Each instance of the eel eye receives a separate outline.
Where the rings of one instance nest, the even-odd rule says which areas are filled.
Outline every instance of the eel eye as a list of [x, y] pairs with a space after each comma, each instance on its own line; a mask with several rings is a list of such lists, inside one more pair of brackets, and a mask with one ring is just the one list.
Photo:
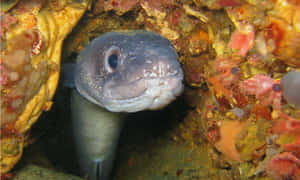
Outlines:
[[104, 65], [105, 63], [105, 68], [109, 73], [113, 72], [117, 69], [120, 62], [121, 56], [120, 49], [117, 47], [113, 46], [111, 47], [106, 51], [104, 61], [105, 59]]
[[117, 68], [118, 64], [118, 55], [114, 53], [114, 54], [109, 55], [108, 59], [108, 63], [111, 69], [115, 70]]

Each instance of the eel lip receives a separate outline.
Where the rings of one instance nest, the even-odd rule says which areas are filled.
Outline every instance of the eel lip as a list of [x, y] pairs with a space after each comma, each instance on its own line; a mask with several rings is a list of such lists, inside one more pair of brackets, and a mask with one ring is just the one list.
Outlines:
[[111, 86], [107, 86], [106, 90], [105, 97], [113, 101], [132, 101], [136, 98], [143, 96], [148, 91], [151, 89], [156, 88], [161, 88], [161, 90], [167, 90], [172, 92], [172, 91], [178, 87], [181, 82], [182, 84], [182, 79], [175, 75], [170, 75], [172, 76], [168, 76], [156, 78], [150, 77], [144, 78], [140, 78], [134, 81], [121, 85], [120, 84]]
[[[104, 99], [105, 102], [102, 102], [107, 109], [111, 111], [118, 112], [135, 112], [148, 109], [153, 110], [159, 109], [167, 105], [177, 97], [183, 91], [183, 87], [182, 78], [177, 76], [169, 76], [161, 78], [148, 78], [137, 81], [133, 84], [141, 84], [137, 86], [132, 86], [132, 84], [125, 86], [120, 86], [118, 90], [115, 88], [111, 88], [114, 92], [108, 93], [111, 95], [117, 91], [122, 93], [124, 94], [115, 95]], [[135, 87], [143, 87], [139, 89]], [[135, 94], [131, 92], [136, 92]], [[127, 92], [132, 91], [129, 93]]]

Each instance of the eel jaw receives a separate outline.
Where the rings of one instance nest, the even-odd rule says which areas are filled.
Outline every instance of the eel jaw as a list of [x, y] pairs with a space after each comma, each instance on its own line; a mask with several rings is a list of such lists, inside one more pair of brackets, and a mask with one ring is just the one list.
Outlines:
[[[183, 76], [173, 75], [175, 76], [171, 76], [156, 78], [144, 78], [137, 81], [129, 84], [125, 86], [121, 86], [114, 88], [107, 88], [106, 95], [104, 102], [102, 102], [103, 106], [110, 111], [115, 112], [135, 112], [145, 110], [154, 110], [163, 108], [171, 102], [178, 96], [182, 93], [184, 87], [182, 83], [183, 79]], [[123, 94], [130, 91], [135, 91], [135, 95], [130, 96], [128, 93], [128, 97]], [[117, 89], [123, 90], [122, 92]], [[117, 94], [116, 91], [120, 91]], [[114, 94], [114, 96], [111, 95]]]

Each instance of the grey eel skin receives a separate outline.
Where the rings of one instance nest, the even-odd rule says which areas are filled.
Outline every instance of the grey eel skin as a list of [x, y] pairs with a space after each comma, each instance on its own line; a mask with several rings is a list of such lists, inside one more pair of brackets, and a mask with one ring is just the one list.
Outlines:
[[169, 41], [158, 34], [153, 32], [135, 30], [135, 31], [105, 33], [95, 39], [86, 47], [81, 51], [78, 57], [74, 73], [75, 90], [72, 91], [71, 105], [72, 113], [72, 123], [76, 147], [81, 174], [87, 175], [89, 180], [105, 180], [110, 178], [111, 168], [112, 168], [117, 144], [124, 117], [124, 113], [118, 112], [134, 112], [146, 110], [153, 110], [160, 109], [167, 105], [183, 92], [183, 72], [180, 65], [176, 51]]

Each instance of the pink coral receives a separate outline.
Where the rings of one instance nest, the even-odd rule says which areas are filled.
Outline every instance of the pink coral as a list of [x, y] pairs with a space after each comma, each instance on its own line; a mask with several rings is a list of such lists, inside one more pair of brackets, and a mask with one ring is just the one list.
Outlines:
[[264, 105], [272, 105], [273, 109], [280, 110], [281, 104], [281, 97], [282, 93], [279, 81], [275, 80], [270, 77], [260, 74], [259, 74], [247, 80], [241, 82], [239, 87], [243, 93], [250, 95], [255, 95], [258, 100]]
[[215, 93], [221, 95], [226, 98], [216, 98], [218, 102], [222, 105], [225, 105], [222, 107], [226, 107], [225, 103], [226, 104], [227, 104], [234, 103], [234, 99], [236, 100], [234, 96], [235, 92], [232, 85], [235, 85], [238, 81], [240, 77], [240, 72], [239, 65], [241, 61], [242, 60], [238, 57], [228, 57], [222, 58], [221, 57], [216, 60], [213, 68], [215, 69], [216, 73], [208, 78], [209, 83], [213, 86]]
[[294, 133], [299, 134], [300, 132], [300, 120], [293, 118], [281, 112], [278, 112], [281, 119], [273, 126], [273, 130], [274, 132], [283, 133]]
[[[106, 11], [115, 10], [118, 15], [121, 15], [125, 13], [135, 7], [139, 2], [139, 0], [110, 0], [108, 1], [104, 1], [104, 10]], [[99, 2], [101, 2], [100, 0]]]
[[272, 128], [272, 132], [274, 133], [285, 134], [287, 133], [296, 135], [296, 139], [291, 143], [283, 145], [284, 153], [278, 155], [273, 157], [271, 161], [268, 164], [266, 170], [268, 174], [276, 179], [281, 180], [285, 179], [300, 180], [300, 159], [299, 161], [300, 153], [300, 120], [291, 117], [281, 112], [277, 112], [279, 113], [279, 121], [275, 123], [275, 124]]
[[218, 74], [216, 78], [220, 81], [219, 82], [225, 86], [229, 86], [235, 82], [239, 79], [239, 70], [240, 72], [238, 65], [240, 61], [239, 59], [230, 58], [218, 58], [215, 63], [214, 69], [217, 70]]
[[8, 79], [9, 73], [3, 65], [0, 65], [0, 85], [6, 85], [8, 81]]
[[220, 128], [215, 124], [211, 125], [213, 126], [208, 127], [206, 134], [206, 136], [209, 142], [213, 144], [214, 143], [220, 139]]
[[9, 30], [10, 26], [16, 23], [17, 21], [17, 19], [13, 16], [12, 16], [7, 13], [0, 12], [0, 38], [4, 38], [5, 34], [5, 32]]
[[240, 6], [241, 4], [239, 1], [235, 0], [219, 0], [218, 3], [220, 6], [225, 7], [229, 7], [227, 6], [231, 7]]
[[229, 48], [237, 49], [238, 50], [238, 54], [242, 56], [245, 56], [249, 50], [253, 47], [254, 43], [255, 34], [254, 29], [251, 25], [244, 25], [240, 27], [242, 28], [240, 29], [246, 29], [244, 30], [237, 30], [231, 35], [231, 39], [228, 45]]
[[298, 157], [300, 157], [300, 136], [299, 134], [297, 138], [296, 136], [296, 140], [293, 142], [292, 143], [283, 145], [284, 150], [288, 152], [292, 152]]
[[300, 161], [295, 155], [290, 152], [285, 152], [278, 155], [274, 156], [271, 160], [267, 165], [267, 169], [266, 170], [267, 172], [273, 179], [278, 180], [283, 180], [287, 179], [294, 180], [299, 180], [300, 178]]

